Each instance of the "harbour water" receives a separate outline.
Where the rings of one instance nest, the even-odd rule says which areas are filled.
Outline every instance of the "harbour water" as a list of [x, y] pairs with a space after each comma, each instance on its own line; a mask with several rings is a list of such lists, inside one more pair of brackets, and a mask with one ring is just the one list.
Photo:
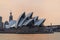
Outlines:
[[49, 34], [0, 34], [0, 40], [60, 40], [60, 33], [58, 31], [57, 33]]

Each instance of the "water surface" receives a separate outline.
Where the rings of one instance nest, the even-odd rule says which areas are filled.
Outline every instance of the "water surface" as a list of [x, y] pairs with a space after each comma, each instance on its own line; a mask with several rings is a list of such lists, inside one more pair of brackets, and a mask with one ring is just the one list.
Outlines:
[[59, 33], [49, 34], [0, 34], [0, 40], [60, 40], [60, 33], [58, 32]]

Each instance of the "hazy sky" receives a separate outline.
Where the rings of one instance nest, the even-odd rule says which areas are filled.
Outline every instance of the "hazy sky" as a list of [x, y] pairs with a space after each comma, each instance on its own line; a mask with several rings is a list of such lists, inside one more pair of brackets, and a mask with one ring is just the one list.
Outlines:
[[50, 23], [55, 24], [60, 24], [60, 0], [0, 0], [0, 16], [4, 17], [3, 18], [3, 22], [9, 19], [9, 16], [10, 10], [13, 12], [14, 20], [17, 20], [20, 14], [21, 15], [25, 10], [26, 14], [28, 14], [30, 12], [34, 12], [34, 16], [39, 16], [39, 18], [46, 18], [45, 26], [46, 25], [50, 25]]

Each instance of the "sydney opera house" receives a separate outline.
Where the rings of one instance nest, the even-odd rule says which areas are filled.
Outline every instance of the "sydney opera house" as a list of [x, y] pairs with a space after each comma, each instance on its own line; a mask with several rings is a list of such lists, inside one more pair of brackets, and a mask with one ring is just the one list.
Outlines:
[[22, 14], [23, 15], [20, 15], [17, 21], [12, 25], [9, 26], [12, 27], [17, 27], [15, 28], [21, 27], [25, 27], [23, 26], [28, 27], [39, 27], [43, 26], [43, 24], [45, 20], [45, 18], [39, 19], [38, 20], [38, 16], [32, 17], [33, 16], [33, 12], [30, 13], [26, 15], [24, 11]]
[[[15, 31], [18, 33], [34, 33], [39, 30], [42, 29], [41, 31], [45, 30], [44, 29], [44, 28], [43, 25], [44, 27], [43, 23], [44, 23], [46, 19], [45, 18], [39, 19], [38, 20], [38, 16], [32, 17], [33, 16], [33, 12], [30, 13], [26, 15], [24, 11], [22, 14], [23, 15], [20, 15], [17, 21], [13, 20], [12, 19], [9, 23], [9, 27], [12, 28], [14, 27], [18, 30]], [[39, 28], [42, 27], [43, 27], [43, 28]], [[8, 26], [7, 25], [7, 27], [8, 27]], [[14, 31], [13, 30], [13, 32], [14, 32]]]
[[[0, 20], [1, 22], [0, 22], [0, 33], [20, 33], [20, 34], [26, 34], [29, 33], [30, 34], [31, 33], [32, 34], [32, 33], [35, 34], [35, 33], [54, 33], [54, 32], [60, 32], [60, 25], [50, 25], [50, 26], [44, 26], [44, 24], [43, 24], [45, 22], [46, 19], [45, 18], [42, 18], [40, 19], [38, 18], [38, 16], [36, 16], [35, 17], [33, 16], [33, 12], [32, 12], [26, 15], [25, 12], [22, 13], [17, 20], [13, 20], [12, 12], [10, 12], [9, 21], [5, 21], [5, 23], [2, 23], [2, 17], [0, 17]], [[4, 24], [4, 25], [3, 25]], [[2, 27], [3, 26], [3, 27]]]
[[42, 24], [44, 23], [46, 19], [45, 18], [39, 19], [38, 16], [33, 17], [33, 12], [30, 13], [26, 15], [25, 12], [22, 13], [17, 20], [13, 20], [12, 12], [11, 11], [9, 18], [9, 22], [6, 21], [4, 25], [3, 31], [0, 30], [0, 33], [45, 33], [49, 32], [47, 33], [53, 32], [51, 27], [46, 27]]

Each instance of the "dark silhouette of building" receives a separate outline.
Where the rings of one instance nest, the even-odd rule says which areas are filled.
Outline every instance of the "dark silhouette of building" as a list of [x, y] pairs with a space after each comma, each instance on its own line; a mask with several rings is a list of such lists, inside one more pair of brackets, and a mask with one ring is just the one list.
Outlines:
[[9, 21], [13, 20], [13, 17], [12, 12], [10, 12]]
[[3, 29], [3, 25], [2, 18], [0, 15], [0, 29]]
[[5, 25], [9, 25], [8, 21], [5, 21]]
[[5, 21], [4, 26], [5, 29], [7, 24], [8, 26], [9, 24], [9, 22], [7, 21]]
[[0, 22], [2, 22], [2, 17], [0, 15]]

